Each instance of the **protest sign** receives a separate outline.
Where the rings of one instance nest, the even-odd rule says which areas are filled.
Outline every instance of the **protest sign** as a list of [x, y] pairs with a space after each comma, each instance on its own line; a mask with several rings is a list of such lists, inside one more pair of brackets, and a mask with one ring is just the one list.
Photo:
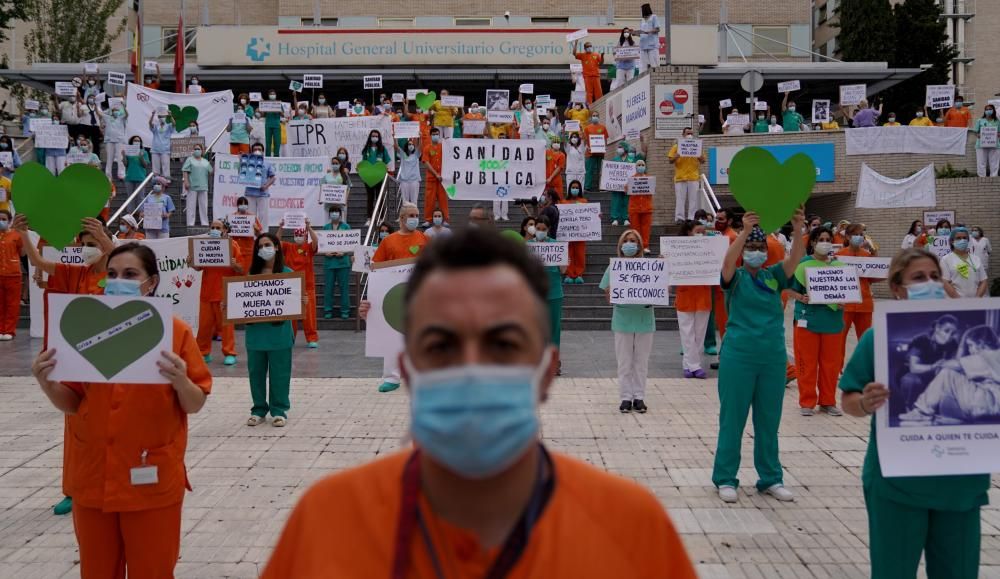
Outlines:
[[533, 83], [524, 83], [519, 85], [519, 93], [524, 94], [534, 94], [534, 87]]
[[588, 29], [581, 29], [566, 35], [566, 42], [572, 42], [586, 37], [589, 33]]
[[[388, 144], [393, 128], [392, 118], [385, 115], [332, 118], [324, 118], [289, 122], [286, 129], [287, 141], [281, 152], [283, 156], [304, 158], [309, 157], [325, 157], [329, 160], [336, 155], [339, 147], [346, 148], [351, 159], [360, 159], [362, 150], [371, 132], [375, 130], [381, 134], [383, 141]], [[386, 150], [389, 154], [390, 160], [387, 164], [387, 171], [395, 170], [395, 148], [387, 145]], [[352, 172], [357, 172], [357, 162], [351, 168]]]
[[282, 102], [278, 101], [272, 101], [269, 100], [260, 102], [258, 106], [258, 110], [262, 113], [283, 113], [283, 106]]
[[600, 219], [600, 203], [573, 203], [559, 205], [559, 224], [556, 241], [599, 241], [602, 236], [602, 227]]
[[612, 258], [610, 268], [610, 296], [612, 304], [631, 304], [669, 306], [669, 301], [667, 263], [665, 259], [638, 259]]
[[192, 267], [229, 267], [232, 261], [231, 250], [231, 240], [227, 238], [195, 237], [189, 237], [189, 262]]
[[464, 96], [449, 95], [447, 96], [441, 96], [441, 102], [442, 106], [449, 107], [456, 107], [460, 108], [464, 107]]
[[369, 357], [396, 357], [403, 348], [403, 322], [405, 318], [404, 299], [407, 283], [413, 269], [413, 263], [410, 264], [373, 270], [369, 275], [367, 297], [371, 305], [366, 322], [365, 355]]
[[[91, 160], [92, 160], [91, 153], [67, 153], [66, 158], [67, 166], [75, 164], [90, 164]], [[3, 153], [0, 153], [0, 164], [2, 164], [2, 157]]]
[[365, 90], [382, 89], [383, 83], [382, 85], [383, 79], [382, 75], [364, 75], [363, 78], [363, 85]]
[[404, 93], [392, 93], [391, 98], [393, 103], [400, 103], [404, 102], [405, 97]]
[[96, 295], [52, 294], [48, 296], [48, 324], [46, 331], [49, 350], [55, 350], [55, 365], [48, 377], [55, 381], [146, 384], [161, 384], [169, 382], [159, 371], [157, 364], [162, 358], [161, 351], [172, 351], [173, 335], [172, 310], [169, 300], [160, 298]]
[[108, 108], [113, 109], [120, 107], [124, 102], [122, 98], [117, 97], [113, 97], [108, 99]]
[[416, 96], [420, 94], [424, 94], [428, 93], [428, 89], [406, 89], [406, 100], [411, 101], [415, 100]]
[[606, 153], [606, 139], [604, 135], [589, 135], [588, 142], [589, 140], [589, 148], [591, 153]]
[[891, 258], [875, 257], [867, 257], [843, 255], [839, 255], [835, 258], [845, 264], [856, 266], [858, 273], [858, 277], [864, 278], [887, 279]]
[[303, 77], [303, 82], [302, 84], [304, 88], [317, 89], [322, 89], [323, 87], [324, 79], [323, 74], [305, 74]]
[[759, 100], [754, 102], [754, 111], [767, 111], [769, 107], [766, 101]]
[[372, 269], [372, 258], [377, 250], [377, 247], [371, 246], [364, 246], [360, 245], [354, 248], [352, 267], [352, 272], [363, 273], [371, 273]]
[[624, 134], [624, 138], [628, 141], [638, 141], [640, 138], [640, 133], [641, 133], [640, 129], [634, 127], [626, 130]]
[[806, 273], [809, 302], [811, 304], [831, 304], [862, 303], [857, 268], [852, 266], [830, 267], [814, 267], [806, 268]]
[[874, 171], [867, 164], [863, 163], [857, 191], [856, 207], [878, 209], [908, 207], [936, 207], [936, 192], [935, 169], [933, 163], [910, 176], [902, 179], [894, 179], [886, 177]]
[[[329, 166], [330, 157], [309, 158], [279, 157], [265, 160], [273, 166], [275, 181], [268, 190], [269, 196], [269, 223], [261, 223], [265, 228], [277, 226], [283, 213], [287, 211], [305, 211], [312, 223], [324, 223], [326, 218], [324, 207], [319, 201], [320, 187]], [[246, 186], [239, 183], [239, 157], [220, 153], [216, 158], [212, 215], [226, 215], [236, 212], [236, 200], [245, 194]]]
[[331, 184], [323, 183], [320, 189], [320, 202], [325, 204], [346, 205], [349, 193], [349, 186], [344, 184]]
[[0, 166], [6, 169], [10, 170], [14, 169], [13, 162], [13, 152], [0, 152]]
[[660, 237], [660, 254], [666, 259], [669, 266], [669, 286], [680, 286], [719, 285], [721, 268], [730, 244], [728, 238], [722, 235], [697, 237], [693, 236], [678, 236]]
[[980, 129], [979, 134], [979, 144], [980, 148], [997, 148], [998, 144], [998, 126], [983, 125]]
[[564, 130], [566, 133], [581, 132], [580, 122], [576, 120], [566, 120], [564, 123]]
[[550, 266], [563, 267], [569, 265], [568, 242], [531, 242], [527, 243], [527, 247], [532, 254], [539, 258], [544, 266]]
[[[584, 102], [586, 96], [585, 91], [571, 91], [571, 102]], [[581, 62], [576, 62], [569, 65], [571, 73], [582, 73], [583, 69], [583, 66]], [[577, 100], [577, 97], [581, 95], [581, 100]]]
[[292, 211], [284, 213], [282, 227], [291, 231], [302, 230], [306, 229], [306, 221], [307, 217], [306, 213], [298, 211]]
[[146, 202], [143, 206], [143, 229], [157, 231], [162, 230], [164, 217], [163, 212], [164, 204], [155, 202]]
[[540, 108], [543, 107], [550, 107], [555, 106], [555, 100], [549, 95], [536, 95], [535, 100], [535, 105]]
[[55, 149], [65, 150], [68, 145], [68, 126], [60, 124], [31, 125], [34, 133], [35, 145], [38, 148]]
[[933, 110], [940, 110], [950, 108], [954, 106], [955, 85], [926, 85], [926, 92], [925, 105]]
[[341, 230], [331, 230], [321, 229], [315, 230], [318, 240], [318, 248], [317, 253], [321, 254], [332, 253], [353, 253], [355, 249], [361, 244], [361, 229]]
[[470, 136], [482, 136], [485, 132], [487, 120], [463, 120], [462, 125], [463, 131], [463, 135]]
[[777, 84], [777, 89], [779, 93], [787, 93], [795, 91], [799, 91], [801, 89], [800, 80], [793, 80], [791, 81], [781, 82]]
[[126, 86], [126, 73], [110, 71], [107, 74], [107, 84], [114, 86]]
[[233, 213], [228, 216], [229, 232], [229, 237], [255, 237], [254, 224], [257, 217], [245, 214]]
[[146, 60], [144, 63], [143, 70], [147, 72], [157, 72], [158, 68], [158, 63], [154, 60]]
[[84, 68], [85, 74], [91, 75], [95, 75], [99, 73], [99, 67], [98, 63], [92, 62], [84, 62]]
[[106, 103], [105, 102], [107, 99], [107, 94], [104, 92], [99, 92], [95, 97], [95, 102], [98, 104]]
[[603, 160], [601, 166], [600, 189], [606, 191], [615, 191], [624, 192], [629, 178], [635, 174], [635, 163], [618, 162]]
[[[39, 108], [39, 101], [34, 99], [26, 99], [24, 102], [24, 109], [27, 111], [37, 111]], [[31, 119], [32, 121], [37, 120], [44, 120], [42, 119]], [[51, 120], [52, 119], [46, 119]]]
[[859, 105], [861, 101], [865, 99], [867, 94], [867, 86], [864, 84], [856, 84], [854, 85], [842, 85], [839, 87], [840, 99], [840, 105], [845, 106], [852, 106]]
[[[571, 96], [570, 98], [572, 103], [586, 103], [587, 99], [586, 95], [586, 91], [571, 91]], [[582, 67], [581, 70], [576, 72], [582, 72]]]
[[627, 191], [628, 195], [654, 195], [656, 191], [656, 176], [642, 176], [634, 175], [628, 178], [627, 187]]
[[448, 198], [469, 200], [524, 199], [538, 196], [543, 192], [545, 176], [545, 141], [540, 139], [498, 140], [463, 139], [444, 140], [442, 174]]
[[510, 99], [508, 90], [496, 89], [491, 89], [486, 91], [486, 106], [488, 110], [509, 110]]
[[398, 139], [405, 138], [420, 138], [420, 122], [395, 122], [393, 125], [393, 131], [394, 137]]
[[678, 140], [678, 155], [681, 157], [701, 157], [703, 150], [703, 141], [700, 139], [682, 139]]
[[122, 153], [127, 157], [136, 157], [140, 156], [142, 148], [138, 143], [134, 144], [127, 144], [122, 147]]
[[515, 119], [515, 115], [513, 111], [499, 110], [488, 110], [487, 117], [488, 122], [499, 124], [508, 124], [513, 123]]
[[[226, 300], [224, 305], [225, 319], [227, 323], [244, 323], [271, 322], [302, 319], [304, 315], [303, 297], [304, 293], [305, 276], [303, 272], [278, 274], [230, 277], [222, 279], [226, 289]], [[316, 307], [310, 303], [307, 307]]]
[[301, 81], [291, 80], [289, 86], [289, 90], [293, 92], [298, 93], [302, 92], [303, 88], [303, 84]]
[[241, 111], [233, 114], [231, 121], [234, 126], [245, 125], [247, 121], [247, 117], [245, 112]]
[[55, 91], [57, 96], [66, 97], [70, 97], [75, 96], [77, 92], [77, 88], [70, 82], [55, 82]]
[[248, 94], [249, 101], [254, 102], [260, 103], [264, 100], [261, 93], [259, 92], [252, 92]]
[[730, 108], [732, 107], [732, 103], [731, 99], [723, 99], [719, 101], [720, 110], [721, 109], [725, 109]]
[[171, 149], [170, 154], [171, 158], [186, 158], [192, 155], [195, 147], [200, 146], [204, 151], [205, 143], [205, 137], [201, 136], [189, 137], [170, 138], [170, 145]]
[[266, 169], [263, 155], [251, 154], [240, 154], [239, 161], [239, 169], [238, 184], [260, 188], [266, 179], [265, 172]]
[[614, 56], [615, 60], [632, 60], [640, 58], [640, 46], [619, 46], [614, 48]]
[[[126, 96], [126, 108], [128, 112], [126, 134], [139, 136], [144, 143], [153, 143], [153, 138], [149, 121], [151, 116], [161, 107], [166, 106], [173, 116], [178, 131], [186, 128], [191, 120], [197, 120], [200, 134], [211, 138], [225, 131], [233, 113], [233, 93], [229, 90], [215, 92], [192, 94], [181, 94], [156, 90], [129, 83]], [[220, 138], [212, 149], [216, 152], [229, 152], [229, 139]]]
[[6, 187], [0, 187], [0, 203], [5, 203], [9, 201], [9, 193]]
[[950, 238], [947, 236], [935, 236], [928, 236], [928, 242], [925, 248], [940, 259], [951, 253]]
[[812, 123], [828, 123], [831, 119], [831, 108], [829, 100], [812, 100]]
[[652, 101], [653, 95], [649, 75], [644, 75], [629, 84], [620, 91], [612, 94], [605, 99], [605, 113], [603, 120], [606, 125], [608, 133], [608, 142], [614, 142], [620, 139], [631, 129], [644, 130], [650, 126], [652, 115]]
[[955, 223], [956, 219], [956, 212], [952, 210], [944, 210], [940, 211], [923, 211], [923, 222], [926, 228], [935, 228], [938, 222], [942, 220], [946, 220], [950, 223]]

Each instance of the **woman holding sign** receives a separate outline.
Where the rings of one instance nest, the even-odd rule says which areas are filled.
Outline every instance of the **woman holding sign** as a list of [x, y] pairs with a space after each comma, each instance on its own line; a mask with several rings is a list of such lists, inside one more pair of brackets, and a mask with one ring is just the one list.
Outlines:
[[[65, 438], [66, 454], [63, 477], [65, 494], [73, 497], [73, 520], [80, 553], [80, 574], [84, 579], [132, 576], [139, 577], [172, 577], [180, 551], [182, 501], [188, 484], [184, 462], [188, 430], [187, 415], [197, 413], [204, 405], [212, 384], [211, 376], [201, 357], [191, 330], [182, 320], [174, 317], [172, 350], [163, 352], [157, 364], [163, 384], [65, 383], [47, 379], [56, 365], [55, 350], [46, 350], [35, 359], [32, 371], [43, 392], [57, 409], [73, 418], [73, 431]], [[156, 257], [149, 247], [130, 242], [113, 250], [108, 257], [106, 295], [154, 296], [159, 280]]]
[[[286, 266], [297, 272], [305, 273], [306, 290], [310, 306], [306, 311], [302, 324], [307, 342], [307, 347], [311, 349], [318, 348], [318, 330], [316, 318], [316, 298], [314, 258], [318, 249], [318, 239], [315, 232], [312, 228], [308, 218], [305, 219], [305, 229], [294, 229], [293, 234], [293, 242], [282, 242], [282, 252]], [[281, 220], [277, 234], [280, 240], [285, 220]], [[296, 335], [298, 330], [298, 323], [294, 323]]]
[[[702, 367], [701, 354], [703, 341], [705, 337], [712, 308], [712, 286], [699, 286], [677, 285], [676, 290], [675, 305], [682, 344], [684, 374], [685, 378], [707, 379], [707, 375]], [[706, 227], [697, 221], [687, 220], [682, 224], [679, 236], [704, 236]]]
[[[560, 281], [561, 274], [565, 272], [566, 267], [552, 266], [545, 267], [549, 284], [549, 291], [547, 297], [547, 302], [550, 319], [551, 341], [558, 349], [561, 343], [561, 323], [564, 294]], [[549, 236], [552, 224], [546, 216], [540, 216], [536, 220], [532, 220], [534, 225], [528, 229], [534, 229], [530, 241], [535, 242], [555, 242], [554, 237]], [[561, 359], [557, 368], [557, 375], [561, 375]]]
[[[392, 162], [392, 158], [383, 141], [380, 131], [376, 130], [372, 130], [360, 154], [363, 162], [373, 165], [380, 163], [389, 164]], [[365, 182], [365, 186], [367, 197], [367, 216], [369, 220], [373, 217], [374, 208], [376, 197], [382, 186], [384, 179], [373, 185], [369, 185]]]
[[[804, 212], [800, 207], [792, 217], [793, 239], [791, 251], [784, 261], [769, 267], [762, 267], [767, 258], [766, 234], [759, 227], [760, 218], [751, 211], [743, 216], [744, 228], [730, 245], [723, 264], [721, 281], [729, 314], [719, 369], [720, 425], [712, 480], [724, 502], [733, 503], [738, 500], [739, 481], [737, 477], [741, 455], [741, 442], [749, 411], [753, 411], [754, 437], [754, 464], [759, 477], [755, 488], [781, 501], [795, 500], [793, 494], [783, 486], [783, 474], [778, 454], [778, 434], [784, 394], [786, 353], [781, 292], [791, 286], [796, 267], [805, 253], [803, 236]], [[742, 256], [742, 267], [736, 266]]]
[[985, 106], [983, 117], [977, 120], [972, 129], [978, 136], [976, 143], [977, 173], [979, 177], [997, 177], [1000, 170], [1000, 149], [997, 145], [997, 136], [1000, 126], [994, 105], [990, 103]]
[[615, 52], [615, 61], [616, 75], [614, 80], [611, 85], [610, 90], [612, 92], [618, 88], [625, 85], [633, 79], [635, 72], [638, 67], [638, 56], [640, 51], [636, 51], [635, 56], [627, 56], [622, 53], [621, 49], [635, 47], [635, 42], [632, 36], [632, 30], [626, 26], [621, 32], [618, 47]]
[[242, 259], [239, 247], [235, 241], [228, 238], [226, 227], [222, 220], [217, 219], [212, 222], [208, 237], [215, 239], [225, 238], [230, 246], [230, 265], [218, 267], [202, 267], [193, 265], [194, 269], [202, 272], [202, 280], [200, 293], [199, 326], [196, 339], [205, 363], [211, 362], [212, 341], [214, 336], [221, 335], [224, 365], [231, 366], [237, 364], [234, 325], [226, 322], [222, 306], [224, 295], [223, 278], [227, 277], [243, 275], [245, 271], [241, 263]]
[[[340, 287], [340, 318], [346, 320], [350, 315], [350, 296], [349, 291], [351, 268], [352, 263], [350, 254], [340, 253], [326, 253], [324, 257], [323, 267], [325, 279], [324, 292], [324, 319], [332, 319], [334, 315], [334, 293], [338, 284]], [[346, 213], [343, 205], [330, 205], [328, 214], [331, 221], [324, 226], [323, 230], [334, 230], [347, 231], [351, 229], [345, 218]]]
[[403, 201], [417, 205], [420, 185], [420, 163], [421, 149], [419, 139], [404, 139], [404, 144], [396, 143], [397, 157], [399, 161], [399, 166], [396, 178]]
[[629, 220], [642, 237], [643, 253], [651, 253], [649, 248], [653, 213], [653, 198], [656, 190], [650, 190], [648, 194], [634, 192], [636, 180], [649, 182], [649, 178], [646, 172], [646, 160], [638, 159], [635, 164], [636, 172], [634, 176], [628, 180], [626, 187], [626, 193], [628, 197], [628, 210]]
[[[862, 300], [861, 304], [844, 304], [844, 322], [840, 340], [842, 361], [846, 353], [846, 340], [852, 324], [858, 339], [871, 327], [874, 306], [871, 285], [876, 279], [865, 277], [859, 277], [860, 289]], [[847, 245], [836, 253], [840, 256], [870, 258], [875, 256], [877, 252], [865, 243], [864, 234], [864, 224], [856, 223], [848, 225], [845, 231]]]
[[[869, 547], [872, 578], [915, 578], [923, 554], [926, 560], [926, 572], [929, 579], [950, 578], [974, 578], [978, 576], [982, 535], [980, 510], [988, 501], [990, 474], [884, 478], [880, 465], [874, 413], [886, 404], [890, 394], [886, 385], [875, 382], [874, 331], [868, 331], [862, 337], [840, 379], [839, 388], [843, 391], [842, 406], [849, 415], [862, 418], [872, 416], [870, 434], [861, 477], [869, 525]], [[893, 297], [900, 300], [945, 298], [941, 269], [935, 256], [924, 251], [910, 248], [901, 252], [891, 262], [888, 280]]]
[[[568, 247], [570, 264], [565, 273], [565, 277], [563, 283], [568, 284], [572, 283], [579, 284], [584, 284], [583, 274], [586, 267], [586, 241], [570, 241]], [[569, 195], [567, 199], [559, 201], [559, 204], [565, 204], [588, 203], [587, 199], [582, 196], [583, 190], [580, 182], [575, 180], [570, 183], [569, 191]]]

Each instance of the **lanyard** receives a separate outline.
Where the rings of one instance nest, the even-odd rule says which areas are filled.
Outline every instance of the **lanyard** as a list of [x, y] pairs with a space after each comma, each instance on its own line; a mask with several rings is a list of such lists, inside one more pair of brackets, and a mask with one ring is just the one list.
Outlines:
[[[404, 469], [402, 491], [402, 501], [397, 528], [391, 579], [404, 579], [411, 562], [410, 545], [415, 529], [418, 525], [424, 545], [431, 559], [436, 579], [444, 579], [443, 569], [419, 506], [420, 466], [418, 449], [411, 454]], [[486, 579], [501, 579], [506, 576], [519, 560], [527, 546], [532, 529], [550, 500], [555, 485], [554, 468], [550, 457], [544, 447], [540, 445], [538, 472], [529, 503], [507, 538], [499, 554], [486, 574]], [[548, 476], [542, 475], [548, 464]]]

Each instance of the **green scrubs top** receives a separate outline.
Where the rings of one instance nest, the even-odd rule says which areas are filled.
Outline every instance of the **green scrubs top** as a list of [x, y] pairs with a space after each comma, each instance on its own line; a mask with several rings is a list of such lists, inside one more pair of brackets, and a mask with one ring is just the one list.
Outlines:
[[[245, 333], [245, 350], [266, 351], [289, 349], [293, 347], [294, 341], [294, 334], [291, 321], [263, 322], [246, 324]], [[285, 266], [283, 273], [290, 273], [294, 271]], [[311, 302], [307, 307], [316, 307]]]
[[[814, 333], [825, 334], [841, 333], [843, 329], [843, 307], [835, 304], [806, 304], [796, 301], [794, 309], [794, 317], [798, 328], [799, 320], [806, 320], [804, 328]], [[829, 262], [821, 262], [810, 256], [805, 256], [797, 267], [791, 289], [802, 294], [807, 294], [805, 269], [819, 267], [836, 267], [845, 265], [834, 258]]]
[[782, 262], [760, 270], [755, 279], [745, 267], [739, 267], [728, 284], [719, 279], [724, 293], [728, 319], [723, 347], [727, 358], [740, 358], [750, 361], [775, 360], [784, 363], [787, 357], [786, 351], [783, 314], [780, 293], [789, 287], [791, 279], [786, 277]]
[[[339, 257], [324, 256], [324, 269], [330, 269], [351, 268], [351, 258], [350, 254], [345, 254]], [[336, 230], [349, 230], [350, 226], [342, 220]], [[322, 228], [325, 230], [334, 230], [334, 223], [328, 223]]]
[[756, 120], [753, 126], [753, 133], [769, 133], [769, 124], [766, 118], [762, 120]]
[[[131, 182], [142, 182], [147, 176], [147, 171], [150, 161], [148, 153], [144, 150], [140, 150], [140, 156], [126, 156], [126, 173], [125, 180]], [[145, 161], [146, 165], [142, 165], [142, 161]]]
[[[612, 328], [613, 332], [632, 333], [648, 333], [655, 332], [655, 319], [654, 308], [648, 305], [628, 304], [617, 304], [613, 306]], [[610, 273], [611, 269], [609, 265], [604, 274], [599, 286], [603, 291], [610, 287]]]
[[[989, 474], [977, 475], [907, 477], [884, 478], [881, 472], [876, 439], [876, 423], [873, 415], [867, 449], [862, 472], [862, 480], [865, 490], [887, 500], [920, 508], [947, 511], [966, 511], [988, 503], [987, 492], [991, 483]], [[862, 392], [866, 384], [875, 381], [874, 354], [874, 330], [869, 329], [861, 338], [840, 379], [839, 388], [845, 392]]]
[[[547, 300], [561, 299], [564, 298], [564, 293], [562, 285], [562, 279], [560, 269], [558, 266], [550, 266], [545, 268], [549, 284], [549, 288], [547, 296]], [[548, 236], [544, 242], [555, 242], [557, 241]]]
[[804, 123], [804, 117], [796, 111], [785, 110], [783, 113], [782, 125], [784, 132], [800, 132], [800, 125]]

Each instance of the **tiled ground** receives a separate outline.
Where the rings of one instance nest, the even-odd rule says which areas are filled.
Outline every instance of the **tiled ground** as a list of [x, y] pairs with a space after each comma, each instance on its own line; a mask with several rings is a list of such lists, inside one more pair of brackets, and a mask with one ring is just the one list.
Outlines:
[[[617, 414], [616, 385], [611, 378], [567, 378], [559, 381], [543, 413], [544, 437], [551, 448], [568, 452], [610, 471], [636, 479], [656, 492], [676, 523], [703, 578], [868, 578], [866, 518], [858, 479], [868, 425], [854, 418], [799, 417], [792, 390], [787, 394], [782, 432], [782, 459], [787, 471], [786, 481], [799, 497], [794, 504], [781, 504], [753, 493], [754, 472], [748, 467], [740, 473], [744, 485], [738, 505], [722, 505], [709, 482], [715, 442], [717, 403], [715, 382], [651, 379], [647, 401], [652, 411], [644, 416]], [[245, 378], [219, 378], [206, 410], [192, 418], [188, 462], [194, 490], [185, 501], [182, 558], [177, 569], [177, 577], [257, 577], [294, 501], [311, 482], [327, 474], [374, 458], [399, 447], [407, 425], [406, 393], [376, 394], [372, 379], [297, 379], [293, 387], [293, 408], [288, 428], [242, 426], [250, 405]], [[77, 577], [77, 552], [69, 518], [52, 516], [51, 506], [61, 498], [62, 420], [43, 398], [30, 378], [0, 378], [0, 396], [6, 411], [0, 415], [0, 577]], [[995, 478], [991, 505], [983, 514], [983, 579], [1000, 579], [1000, 478]], [[750, 440], [747, 436], [743, 461], [750, 467]]]

